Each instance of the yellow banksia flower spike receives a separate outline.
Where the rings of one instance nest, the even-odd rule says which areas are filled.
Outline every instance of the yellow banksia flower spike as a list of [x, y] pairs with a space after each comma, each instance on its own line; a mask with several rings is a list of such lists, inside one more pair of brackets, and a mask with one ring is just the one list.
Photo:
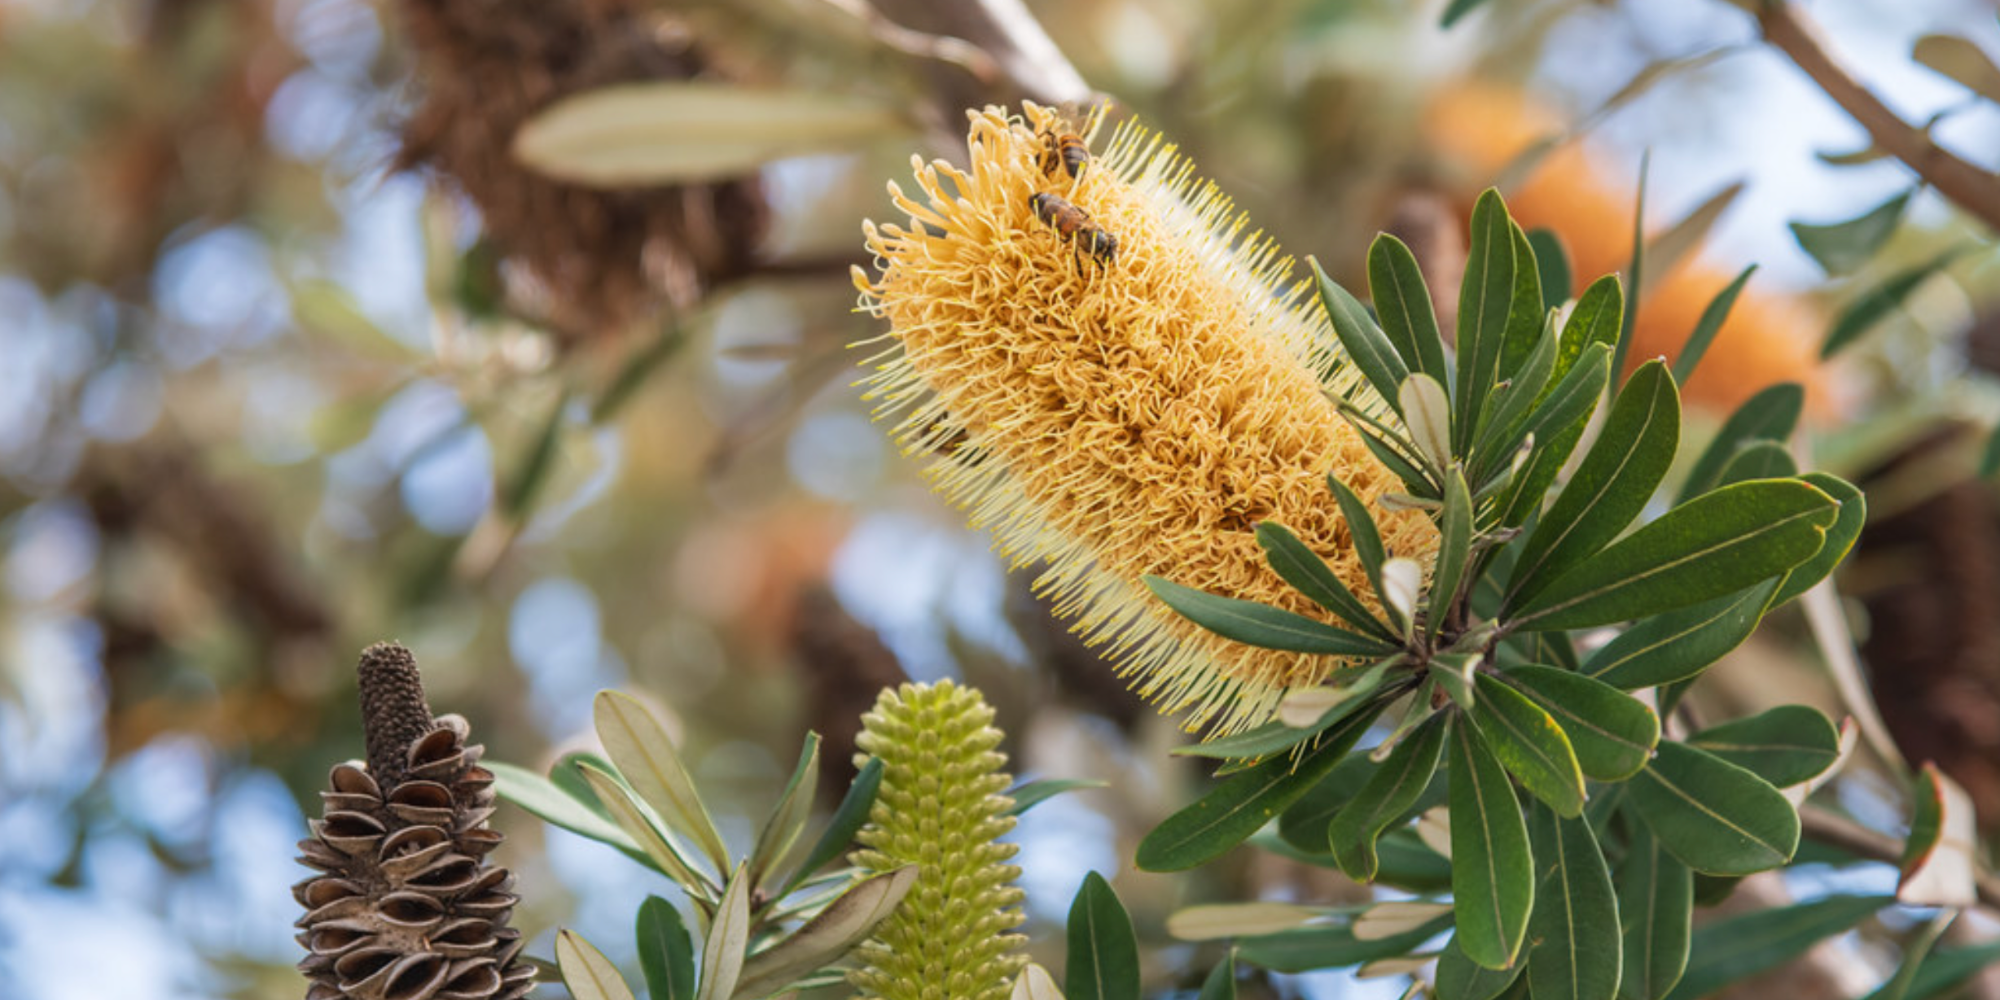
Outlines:
[[897, 909], [857, 951], [862, 966], [848, 976], [863, 997], [885, 1000], [1003, 1000], [1025, 961], [1022, 936], [1011, 931], [1022, 922], [1022, 891], [1012, 884], [1020, 870], [1009, 862], [1018, 847], [998, 840], [1015, 826], [1000, 744], [1004, 735], [991, 724], [995, 713], [977, 690], [946, 681], [935, 684], [908, 684], [881, 693], [874, 708], [864, 715], [856, 746], [884, 762], [882, 783], [852, 863], [868, 871], [889, 871], [911, 863], [919, 866], [918, 880]]
[[[863, 224], [882, 273], [854, 272], [864, 308], [892, 324], [868, 388], [907, 454], [930, 456], [930, 480], [1016, 563], [1047, 562], [1037, 586], [1089, 641], [1104, 644], [1141, 693], [1194, 728], [1225, 735], [1266, 721], [1285, 692], [1318, 684], [1343, 663], [1337, 659], [1254, 648], [1220, 638], [1176, 616], [1143, 587], [1143, 575], [1333, 620], [1270, 570], [1252, 533], [1258, 521], [1282, 522], [1322, 556], [1358, 596], [1372, 594], [1324, 478], [1330, 471], [1372, 505], [1389, 549], [1421, 560], [1436, 549], [1435, 528], [1421, 511], [1382, 509], [1380, 494], [1401, 487], [1338, 414], [1330, 392], [1378, 412], [1382, 405], [1346, 362], [1310, 288], [1271, 240], [1245, 231], [1248, 222], [1164, 140], [1129, 122], [1073, 176], [1049, 150], [1070, 125], [1053, 110], [1028, 105], [1020, 118], [992, 108], [970, 114], [969, 170], [914, 159], [918, 194], [888, 186], [909, 226]], [[1088, 219], [1053, 218], [1045, 193], [1081, 210]], [[1107, 254], [1092, 229], [1116, 240]]]

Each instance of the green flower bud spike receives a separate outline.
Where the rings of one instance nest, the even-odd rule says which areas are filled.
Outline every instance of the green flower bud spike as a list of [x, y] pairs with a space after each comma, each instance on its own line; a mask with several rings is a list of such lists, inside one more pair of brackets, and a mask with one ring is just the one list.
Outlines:
[[1009, 932], [1022, 922], [1022, 891], [1012, 885], [1020, 870], [1007, 862], [1018, 848], [997, 841], [1014, 827], [1003, 754], [996, 750], [1003, 734], [991, 725], [994, 713], [976, 690], [946, 681], [934, 685], [908, 684], [883, 693], [867, 715], [856, 745], [884, 762], [883, 782], [852, 861], [864, 870], [887, 871], [911, 863], [921, 866], [917, 883], [896, 911], [857, 952], [863, 965], [848, 976], [861, 997], [888, 1000], [1004, 1000], [1026, 957], [1020, 953], [1023, 936]]

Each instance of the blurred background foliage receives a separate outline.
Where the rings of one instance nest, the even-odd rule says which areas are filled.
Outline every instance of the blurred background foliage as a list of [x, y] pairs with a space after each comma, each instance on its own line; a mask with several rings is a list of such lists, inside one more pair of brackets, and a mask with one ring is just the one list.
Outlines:
[[[874, 324], [852, 312], [861, 217], [892, 218], [882, 179], [905, 174], [909, 155], [961, 156], [965, 106], [1087, 98], [1081, 81], [1176, 140], [1266, 229], [1352, 286], [1370, 236], [1391, 227], [1417, 248], [1435, 287], [1455, 288], [1470, 200], [1497, 181], [1523, 224], [1557, 232], [1581, 282], [1628, 262], [1641, 151], [1649, 151], [1649, 256], [1634, 361], [1672, 351], [1731, 277], [1761, 264], [1687, 396], [1706, 426], [1772, 381], [1807, 382], [1816, 463], [1867, 487], [1873, 521], [1840, 584], [1881, 714], [1911, 760], [1935, 759], [1972, 794], [1989, 837], [2000, 822], [2000, 499], [1975, 473], [2000, 405], [2000, 278], [1988, 219], [1914, 181], [1727, 3], [1496, 1], [1446, 30], [1434, 5], [1371, 0], [941, 3], [912, 0], [561, 0], [505, 6], [422, 0], [6, 0], [0, 12], [0, 714], [0, 995], [43, 998], [296, 996], [292, 846], [328, 764], [360, 753], [351, 664], [369, 641], [399, 638], [420, 657], [434, 708], [465, 714], [493, 756], [534, 766], [587, 739], [591, 693], [621, 686], [668, 713], [728, 835], [746, 842], [808, 727], [844, 763], [858, 717], [885, 683], [956, 675], [988, 692], [1017, 772], [1112, 782], [1041, 806], [1019, 828], [1033, 942], [1045, 953], [1086, 870], [1110, 874], [1139, 925], [1154, 986], [1193, 985], [1212, 957], [1166, 941], [1168, 910], [1207, 899], [1362, 899], [1351, 882], [1246, 850], [1185, 880], [1137, 874], [1127, 862], [1136, 838], [1185, 799], [1202, 772], [1163, 754], [1181, 736], [1138, 704], [916, 480], [850, 387]], [[509, 155], [516, 131], [563, 97], [650, 80], [837, 95], [881, 121], [827, 150], [737, 173], [612, 186], [561, 182]], [[2000, 136], [1994, 81], [1963, 54], [1913, 62], [1916, 39], [1942, 33], [2000, 53], [2000, 24], [1979, 0], [1822, 0], [1808, 9], [1832, 52], [1906, 120], [1990, 170]], [[517, 920], [545, 957], [556, 924], [576, 926], [618, 959], [644, 884], [619, 856], [506, 810], [500, 816], [527, 900]], [[1850, 712], [1796, 611], [1774, 620], [1695, 693], [1720, 715], [1796, 700]], [[1819, 953], [1807, 996], [1851, 996], [1887, 975], [1901, 926], [1882, 922]], [[1817, 361], [1829, 325], [1887, 279], [1965, 245], [1893, 304], [1833, 365]], [[1898, 837], [1909, 811], [1900, 786], [1863, 765], [1830, 793], [1861, 826]], [[1894, 884], [1890, 865], [1863, 863], [1759, 887], [1779, 897]], [[1812, 255], [1786, 223], [1837, 224], [1914, 189], [1885, 223]], [[1396, 989], [1321, 974], [1273, 978], [1270, 995], [1395, 996]]]

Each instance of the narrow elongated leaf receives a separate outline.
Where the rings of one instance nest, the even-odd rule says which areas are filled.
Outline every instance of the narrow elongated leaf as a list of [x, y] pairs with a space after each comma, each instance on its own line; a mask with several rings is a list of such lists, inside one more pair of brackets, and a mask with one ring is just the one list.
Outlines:
[[1743, 446], [1732, 456], [1720, 475], [1716, 485], [1721, 486], [1758, 479], [1794, 478], [1798, 473], [1796, 462], [1785, 444], [1775, 441], [1754, 441]]
[[1346, 757], [1321, 781], [1280, 814], [1277, 832], [1281, 840], [1298, 850], [1316, 855], [1322, 867], [1338, 867], [1329, 851], [1330, 826], [1332, 821], [1371, 778], [1380, 766], [1363, 754]]
[[1581, 818], [1564, 819], [1545, 807], [1532, 809], [1531, 838], [1540, 873], [1531, 928], [1534, 943], [1527, 962], [1532, 993], [1537, 1000], [1612, 1000], [1618, 990], [1621, 968], [1619, 912], [1610, 874], [1587, 821]]
[[1828, 577], [1852, 549], [1866, 523], [1867, 511], [1864, 493], [1850, 483], [1824, 472], [1810, 472], [1799, 477], [1839, 503], [1839, 511], [1833, 524], [1827, 529], [1825, 542], [1814, 556], [1787, 573], [1768, 605], [1773, 608], [1783, 605]]
[[1625, 785], [1627, 796], [1662, 845], [1692, 869], [1712, 875], [1744, 875], [1782, 865], [1797, 847], [1800, 826], [1795, 809], [1776, 789], [1753, 773], [1703, 751], [1672, 741], [1661, 741], [1653, 762]]
[[1614, 623], [1697, 604], [1742, 589], [1797, 566], [1818, 551], [1839, 506], [1825, 494], [1801, 480], [1759, 480], [1723, 487], [1675, 508], [1561, 576], [1514, 610], [1514, 624], [1542, 629], [1573, 629]]
[[495, 773], [495, 791], [500, 797], [521, 807], [541, 819], [590, 839], [609, 844], [627, 852], [644, 856], [637, 842], [614, 822], [563, 790], [550, 780], [525, 769], [500, 761], [482, 761], [480, 765]]
[[1828, 224], [1814, 224], [1794, 221], [1787, 225], [1803, 249], [1816, 260], [1829, 276], [1839, 276], [1854, 272], [1870, 261], [1896, 230], [1915, 189], [1898, 194], [1854, 218]]
[[1340, 687], [1321, 689], [1344, 695], [1325, 708], [1309, 726], [1296, 727], [1279, 720], [1230, 736], [1175, 748], [1170, 753], [1176, 756], [1192, 756], [1222, 759], [1258, 759], [1285, 751], [1314, 738], [1348, 716], [1368, 706], [1374, 693], [1381, 688], [1387, 667], [1401, 661], [1391, 657], [1361, 670], [1345, 672], [1354, 675]]
[[1522, 977], [1526, 963], [1516, 963], [1505, 969], [1496, 970], [1483, 967], [1467, 957], [1455, 938], [1439, 957], [1436, 975], [1437, 995], [1455, 1000], [1492, 1000], [1501, 996]]
[[1614, 378], [1625, 370], [1628, 354], [1634, 338], [1635, 321], [1641, 301], [1648, 290], [1647, 279], [1645, 233], [1645, 206], [1650, 170], [1650, 150], [1641, 154], [1638, 183], [1635, 197], [1630, 262], [1625, 274], [1625, 286], [1630, 289], [1630, 297], [1623, 310], [1619, 334], [1614, 349], [1611, 368]]
[[653, 866], [692, 891], [700, 887], [711, 885], [651, 823], [633, 791], [614, 777], [586, 764], [581, 769], [593, 792], [610, 810], [618, 825], [652, 862]]
[[1196, 1000], [1236, 1000], [1236, 952], [1232, 949], [1207, 977]]
[[1470, 555], [1474, 513], [1471, 495], [1461, 470], [1454, 464], [1446, 474], [1444, 505], [1441, 522], [1440, 544], [1431, 583], [1431, 592], [1425, 631], [1433, 638], [1451, 615], [1466, 572]]
[[1398, 401], [1398, 388], [1409, 375], [1409, 368], [1402, 357], [1369, 315], [1365, 306], [1325, 274], [1316, 259], [1307, 258], [1317, 283], [1320, 300], [1334, 330], [1348, 357], [1378, 395], [1400, 414], [1404, 411]]
[[1755, 630], [1778, 584], [1774, 578], [1739, 592], [1645, 619], [1592, 654], [1583, 664], [1582, 674], [1628, 691], [1668, 684], [1696, 676], [1742, 642]]
[[608, 759], [600, 754], [584, 751], [572, 751], [562, 755], [549, 769], [548, 779], [563, 792], [567, 794], [608, 821], [612, 821], [611, 813], [597, 798], [590, 788], [582, 773], [582, 768], [586, 763], [605, 773], [616, 773], [616, 768]]
[[1585, 793], [1583, 776], [1567, 736], [1550, 714], [1521, 692], [1491, 674], [1481, 673], [1477, 678], [1478, 702], [1470, 716], [1494, 754], [1529, 792], [1565, 817], [1581, 815]]
[[1632, 825], [1626, 856], [1619, 870], [1616, 889], [1622, 944], [1622, 976], [1618, 994], [1628, 1000], [1662, 1000], [1683, 976], [1689, 955], [1693, 898], [1693, 876], [1691, 870], [1666, 851], [1642, 824]]
[[[1539, 340], [1547, 313], [1543, 305], [1538, 268], [1531, 243], [1520, 226], [1510, 220], [1509, 227], [1513, 243], [1514, 264], [1512, 293], [1498, 373], [1501, 383], [1514, 379]], [[1480, 440], [1476, 434], [1471, 440]]]
[[1439, 762], [1447, 727], [1442, 715], [1434, 715], [1413, 734], [1401, 741], [1387, 759], [1380, 764], [1352, 800], [1336, 814], [1328, 828], [1328, 846], [1343, 872], [1361, 882], [1372, 881], [1378, 866], [1376, 842], [1382, 831], [1406, 816], [1430, 784]]
[[677, 833], [698, 845], [719, 873], [729, 871], [729, 854], [673, 743], [663, 727], [639, 701], [616, 691], [599, 692], [593, 703], [596, 732], [623, 779]]
[[1528, 417], [1523, 438], [1532, 435], [1536, 443], [1525, 466], [1515, 475], [1500, 523], [1512, 527], [1526, 523], [1531, 515], [1541, 510], [1545, 495], [1583, 433], [1609, 379], [1610, 347], [1593, 343]]
[[730, 876], [704, 943], [700, 981], [696, 993], [696, 1000], [726, 1000], [734, 996], [744, 966], [751, 925], [750, 893], [754, 887], [743, 866], [739, 866]]
[[1714, 487], [1728, 462], [1745, 443], [1757, 440], [1783, 441], [1789, 437], [1796, 425], [1803, 408], [1804, 390], [1800, 383], [1786, 382], [1766, 387], [1737, 408], [1718, 430], [1691, 469], [1676, 503], [1681, 503]]
[[2000, 426], [1996, 426], [1989, 436], [1978, 467], [1978, 475], [1983, 478], [1991, 478], [2000, 473]]
[[1490, 399], [1494, 404], [1492, 416], [1479, 437], [1471, 463], [1479, 482], [1488, 482], [1494, 473], [1509, 466], [1515, 460], [1515, 451], [1532, 428], [1532, 409], [1542, 398], [1559, 349], [1558, 339], [1551, 326], [1545, 325], [1539, 331], [1528, 357]]
[[889, 917], [918, 880], [919, 867], [907, 865], [857, 881], [791, 935], [746, 960], [743, 965], [732, 995], [747, 1000], [769, 996], [846, 955]]
[[1329, 912], [1327, 908], [1274, 902], [1253, 902], [1249, 903], [1213, 904], [1183, 908], [1169, 915], [1166, 924], [1167, 934], [1175, 940], [1193, 942], [1277, 933], [1298, 928], [1319, 920]]
[[1663, 363], [1656, 360], [1641, 367], [1620, 393], [1607, 418], [1602, 432], [1556, 501], [1524, 543], [1508, 586], [1511, 604], [1526, 603], [1556, 579], [1604, 548], [1639, 514], [1671, 464], [1678, 443], [1680, 410], [1678, 392]]
[[1515, 963], [1523, 942], [1534, 899], [1534, 868], [1525, 824], [1507, 774], [1473, 725], [1452, 725], [1449, 772], [1454, 909], [1459, 945], [1474, 962], [1486, 968], [1503, 969]]
[[1136, 938], [1129, 916], [1104, 878], [1093, 871], [1087, 875], [1070, 908], [1067, 926], [1067, 965], [1063, 989], [1069, 1000], [1140, 1000], [1140, 977]]
[[1946, 909], [1941, 911], [1923, 926], [1905, 945], [1897, 971], [1883, 987], [1871, 996], [1889, 1000], [1905, 1000], [1925, 961], [1937, 941], [1956, 920], [1961, 911], [1954, 909]]
[[1395, 650], [1384, 641], [1355, 633], [1285, 610], [1255, 602], [1216, 595], [1148, 575], [1143, 581], [1154, 594], [1187, 619], [1228, 639], [1263, 648], [1336, 656], [1381, 656]]
[[1564, 378], [1588, 349], [1601, 344], [1609, 351], [1615, 349], [1624, 312], [1623, 289], [1616, 275], [1605, 275], [1592, 282], [1578, 299], [1563, 327], [1559, 352], [1551, 377], [1557, 380]]
[[1469, 711], [1475, 706], [1477, 698], [1473, 680], [1481, 660], [1478, 654], [1466, 653], [1452, 654], [1448, 653], [1435, 656], [1427, 667], [1427, 678], [1444, 691], [1459, 708]]
[[1414, 496], [1436, 499], [1436, 488], [1423, 469], [1424, 462], [1411, 444], [1399, 443], [1379, 422], [1350, 406], [1343, 406], [1340, 411], [1341, 415], [1355, 431], [1364, 445], [1384, 466], [1397, 475]]
[[859, 770], [825, 830], [815, 842], [805, 859], [787, 881], [779, 896], [786, 894], [827, 863], [845, 854], [854, 837], [866, 822], [882, 778], [884, 765], [880, 759], [871, 756]]
[[1777, 966], [1801, 954], [1821, 940], [1847, 930], [1894, 901], [1893, 897], [1836, 895], [1803, 904], [1762, 910], [1705, 924], [1694, 932], [1691, 959], [1684, 977], [1670, 996], [1671, 1000], [1695, 1000], [1709, 996], [1728, 985]]
[[1369, 505], [1330, 472], [1326, 481], [1335, 498], [1355, 551], [1379, 598], [1385, 597], [1381, 574], [1387, 554]]
[[1673, 366], [1672, 373], [1677, 384], [1685, 385], [1721, 328], [1740, 293], [1758, 266], [1753, 264], [1747, 267], [1706, 306], [1693, 331], [1677, 353]]
[[1457, 453], [1462, 454], [1477, 434], [1486, 399], [1501, 377], [1501, 359], [1505, 347], [1508, 316], [1513, 301], [1516, 267], [1513, 225], [1498, 190], [1488, 189], [1477, 199], [1471, 222], [1467, 263], [1460, 294], [1457, 318], [1457, 403], [1452, 440]]
[[1801, 705], [1785, 705], [1751, 716], [1709, 727], [1689, 738], [1686, 743], [1753, 772], [1777, 788], [1797, 784], [1821, 774], [1838, 760], [1840, 737], [1832, 722], [1817, 710]]
[[1836, 318], [1823, 341], [1820, 353], [1822, 359], [1829, 358], [1852, 344], [1884, 318], [1896, 310], [1912, 292], [1964, 252], [1967, 247], [1958, 247], [1943, 252], [1924, 262], [1894, 274], [1852, 302]]
[[1745, 188], [1745, 182], [1738, 180], [1724, 186], [1681, 219], [1648, 240], [1645, 250], [1647, 278], [1642, 290], [1650, 292], [1655, 289], [1659, 280], [1672, 273], [1682, 260], [1704, 241], [1714, 225]]
[[797, 764], [780, 799], [755, 842], [748, 864], [752, 883], [762, 884], [765, 875], [775, 866], [782, 863], [795, 844], [811, 811], [813, 797], [817, 790], [819, 766], [819, 736], [815, 733], [808, 733]]
[[1273, 570], [1290, 585], [1321, 606], [1341, 617], [1361, 632], [1391, 641], [1396, 638], [1395, 633], [1359, 600], [1322, 557], [1284, 526], [1275, 522], [1262, 522], [1255, 527], [1255, 536]]
[[1238, 956], [1243, 962], [1273, 971], [1294, 974], [1320, 969], [1343, 968], [1386, 957], [1405, 955], [1450, 926], [1453, 920], [1447, 915], [1406, 934], [1370, 941], [1356, 939], [1350, 924], [1303, 928], [1241, 939], [1238, 946]]
[[1371, 245], [1368, 257], [1368, 269], [1370, 292], [1383, 332], [1403, 359], [1408, 371], [1425, 373], [1449, 387], [1454, 376], [1447, 363], [1431, 297], [1413, 253], [1395, 236], [1385, 233], [1378, 236]]
[[1607, 684], [1573, 672], [1539, 665], [1517, 667], [1502, 676], [1549, 714], [1566, 735], [1584, 775], [1595, 780], [1612, 782], [1625, 780], [1643, 768], [1660, 736], [1659, 719], [1644, 703]]
[[555, 946], [556, 961], [566, 987], [574, 1000], [634, 1000], [634, 996], [615, 966], [597, 949], [575, 932], [566, 929], [559, 931]]
[[1552, 229], [1539, 227], [1526, 233], [1536, 264], [1542, 295], [1542, 306], [1545, 311], [1558, 309], [1569, 299], [1573, 285], [1572, 271], [1568, 255], [1558, 234]]
[[657, 896], [649, 896], [639, 909], [636, 931], [640, 963], [650, 1000], [693, 1000], [695, 988], [695, 960], [690, 936], [679, 913], [669, 902]]
[[2000, 960], [2000, 941], [1932, 953], [1926, 957], [1900, 998], [1891, 993], [1891, 984], [1867, 996], [1864, 1000], [1929, 1000], [1946, 994], [1989, 965]]
[[1229, 777], [1211, 792], [1166, 819], [1140, 842], [1135, 859], [1140, 868], [1150, 871], [1175, 871], [1191, 868], [1217, 857], [1255, 832], [1314, 786], [1344, 757], [1379, 712], [1373, 709], [1356, 713], [1323, 734], [1318, 745], [1296, 760], [1286, 756], [1276, 757]]
[[1034, 806], [1064, 792], [1075, 790], [1108, 787], [1108, 782], [1097, 779], [1041, 779], [1028, 782], [1009, 790], [1007, 794], [1014, 804], [1007, 812], [1008, 815], [1021, 815]]

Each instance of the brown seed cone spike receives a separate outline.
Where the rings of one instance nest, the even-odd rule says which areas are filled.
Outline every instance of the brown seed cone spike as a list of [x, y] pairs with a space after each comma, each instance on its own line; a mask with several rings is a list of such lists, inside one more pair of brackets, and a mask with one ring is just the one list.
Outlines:
[[298, 964], [311, 983], [306, 1000], [516, 1000], [533, 988], [534, 968], [518, 960], [523, 941], [506, 923], [517, 900], [508, 870], [483, 861], [504, 837], [485, 823], [494, 810], [493, 773], [477, 764], [484, 747], [466, 744], [470, 726], [456, 714], [431, 720], [414, 659], [402, 646], [384, 643], [364, 651], [359, 672], [369, 764], [349, 761], [333, 767], [322, 818], [312, 823], [312, 836], [299, 844], [301, 862], [319, 872], [294, 886], [294, 896], [307, 911], [297, 924], [307, 957]]

